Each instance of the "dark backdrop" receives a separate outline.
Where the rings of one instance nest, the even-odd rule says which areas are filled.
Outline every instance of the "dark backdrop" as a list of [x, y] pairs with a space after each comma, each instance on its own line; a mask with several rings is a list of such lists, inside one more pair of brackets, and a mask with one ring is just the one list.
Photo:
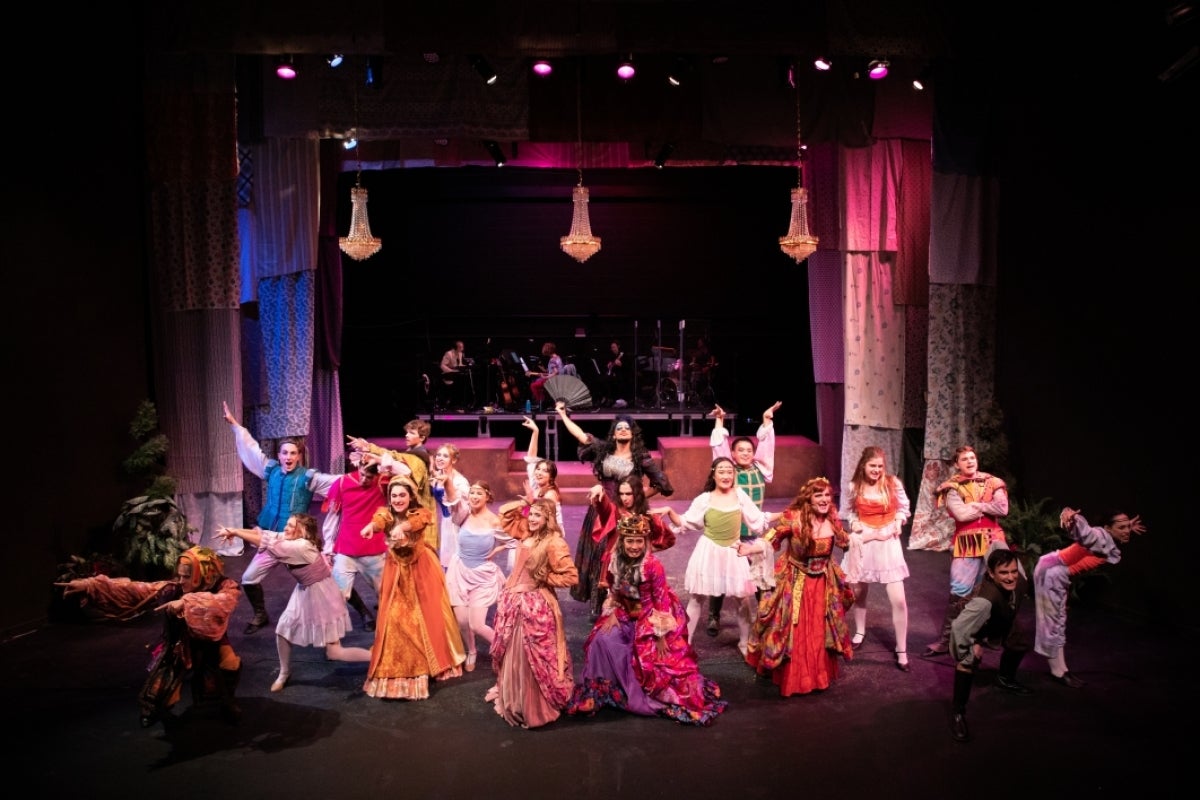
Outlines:
[[[555, 341], [561, 356], [575, 359], [583, 375], [592, 356], [602, 365], [614, 336], [628, 352], [649, 357], [654, 344], [679, 349], [681, 320], [686, 351], [704, 334], [719, 362], [716, 384], [717, 402], [755, 420], [774, 399], [786, 400], [779, 418], [780, 431], [817, 438], [807, 292], [807, 271], [779, 251], [778, 238], [786, 233], [796, 172], [791, 168], [741, 167], [585, 171], [592, 232], [602, 240], [602, 249], [582, 265], [561, 251], [558, 240], [570, 230], [575, 171], [523, 169], [410, 169], [364, 173], [371, 229], [384, 242], [381, 252], [364, 262], [344, 261], [346, 307], [341, 378], [345, 428], [366, 435], [400, 435], [404, 422], [420, 409], [419, 377], [430, 370], [456, 339], [464, 339], [468, 355], [484, 360], [510, 348], [526, 356], [539, 354], [543, 341]], [[350, 188], [356, 176], [345, 174], [338, 189], [343, 230], [348, 229]], [[639, 384], [648, 389], [657, 375], [642, 373]]]

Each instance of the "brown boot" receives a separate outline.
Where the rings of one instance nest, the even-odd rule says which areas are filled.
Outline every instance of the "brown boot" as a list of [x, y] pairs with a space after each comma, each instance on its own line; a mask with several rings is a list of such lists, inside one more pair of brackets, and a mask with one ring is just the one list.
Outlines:
[[252, 619], [244, 629], [244, 635], [250, 635], [267, 626], [270, 622], [265, 606], [265, 599], [262, 586], [258, 584], [243, 584], [242, 589], [255, 612]]
[[928, 645], [923, 655], [928, 657], [948, 653], [952, 623], [965, 606], [970, 598], [950, 594], [939, 640]]

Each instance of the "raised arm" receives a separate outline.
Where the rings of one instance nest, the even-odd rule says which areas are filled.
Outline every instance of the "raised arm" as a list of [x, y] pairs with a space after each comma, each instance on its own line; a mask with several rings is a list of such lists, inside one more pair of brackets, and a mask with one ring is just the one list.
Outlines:
[[711, 433], [709, 442], [713, 459], [731, 457], [731, 452], [729, 444], [729, 434], [724, 425], [725, 412], [721, 406], [716, 405], [710, 414], [714, 419], [714, 427]]
[[530, 440], [525, 459], [527, 464], [537, 463], [538, 457], [538, 453], [539, 427], [536, 422], [526, 415], [523, 419], [522, 426], [531, 431]]
[[782, 405], [782, 401], [777, 401], [763, 412], [761, 424], [757, 432], [758, 445], [756, 446], [754, 460], [763, 476], [764, 481], [768, 483], [773, 481], [775, 450], [775, 431], [773, 423], [773, 415]]
[[558, 414], [561, 421], [568, 432], [581, 444], [587, 444], [590, 440], [591, 436], [584, 431], [568, 416], [565, 402], [560, 400], [555, 403], [555, 410]]
[[261, 479], [265, 474], [265, 470], [268, 459], [257, 442], [246, 428], [240, 425], [228, 406], [227, 402], [223, 401], [223, 414], [225, 421], [230, 424], [234, 432], [236, 449], [240, 460], [246, 469]]

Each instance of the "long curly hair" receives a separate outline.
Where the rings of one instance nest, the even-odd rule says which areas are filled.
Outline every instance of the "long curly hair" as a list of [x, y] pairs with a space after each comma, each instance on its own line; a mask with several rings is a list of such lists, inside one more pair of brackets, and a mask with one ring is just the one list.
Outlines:
[[526, 567], [530, 573], [535, 576], [542, 574], [547, 570], [549, 558], [545, 544], [555, 536], [564, 537], [564, 533], [557, 523], [557, 505], [554, 501], [544, 498], [540, 498], [533, 501], [530, 505], [530, 509], [539, 508], [545, 521], [544, 528], [539, 533], [530, 533], [535, 542], [533, 549], [529, 556]]
[[[816, 493], [827, 490], [832, 492], [833, 487], [830, 481], [823, 476], [812, 478], [802, 485], [797, 494], [785, 510], [783, 520], [791, 523], [790, 528], [792, 539], [803, 549], [809, 546], [813, 537], [814, 516], [811, 500]], [[827, 518], [834, 530], [835, 534], [841, 530], [841, 523], [837, 513], [832, 508]]]

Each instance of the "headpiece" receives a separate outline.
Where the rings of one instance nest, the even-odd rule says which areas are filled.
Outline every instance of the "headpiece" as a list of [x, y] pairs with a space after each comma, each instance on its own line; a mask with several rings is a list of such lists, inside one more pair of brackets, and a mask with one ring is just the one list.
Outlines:
[[185, 593], [199, 591], [209, 591], [214, 588], [223, 576], [223, 562], [219, 555], [209, 547], [195, 546], [183, 552], [179, 557], [179, 562], [188, 562], [191, 567], [191, 574], [189, 580], [181, 586]]

